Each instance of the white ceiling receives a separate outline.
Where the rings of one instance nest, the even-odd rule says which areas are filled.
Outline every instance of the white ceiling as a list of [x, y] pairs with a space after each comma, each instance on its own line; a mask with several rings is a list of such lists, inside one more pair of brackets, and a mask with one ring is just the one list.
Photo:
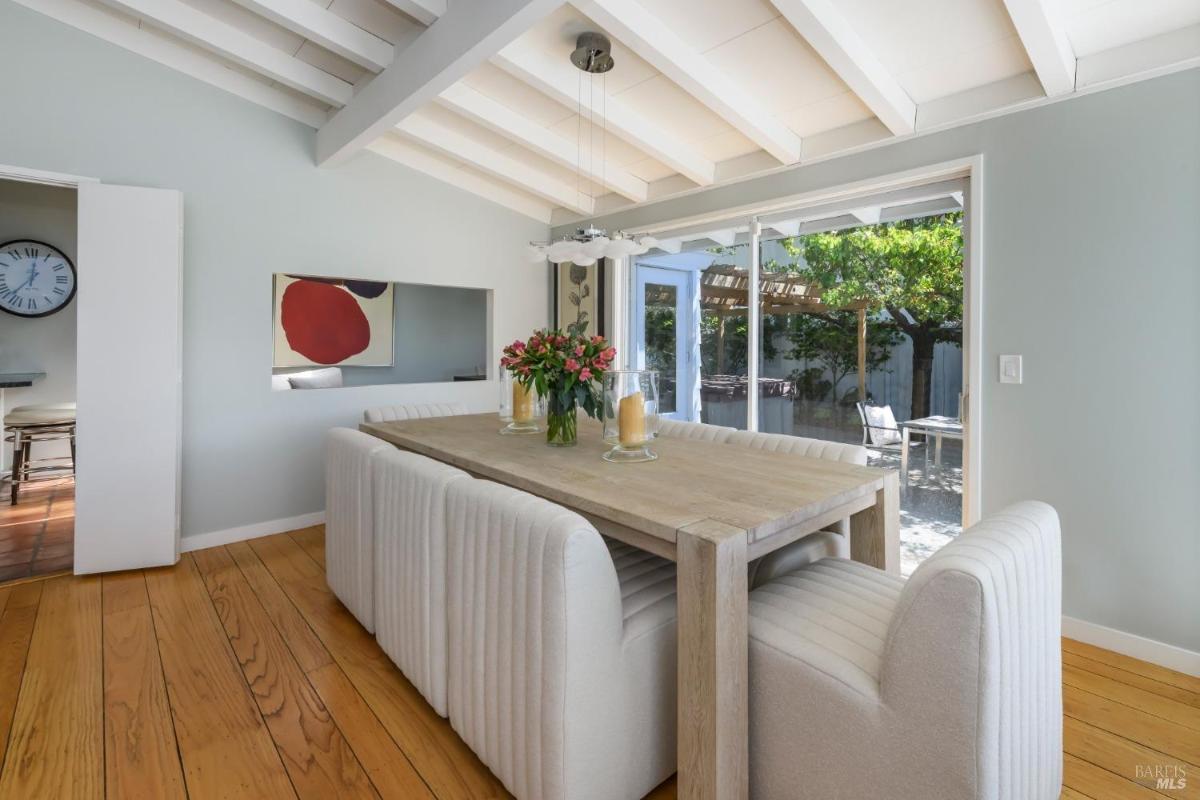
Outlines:
[[[1200, 0], [585, 0], [564, 4], [540, 1], [546, 12], [485, 49], [465, 47], [453, 80], [431, 78], [396, 115], [386, 102], [374, 121], [371, 149], [550, 223], [607, 211], [876, 143], [1075, 93], [1200, 64]], [[383, 102], [358, 93], [433, 27], [459, 25], [454, 4], [486, 4], [495, 0], [16, 0], [49, 15], [320, 129], [343, 107]], [[613, 39], [616, 69], [590, 82], [566, 61], [579, 32], [602, 30]], [[583, 89], [583, 118], [576, 112]]]

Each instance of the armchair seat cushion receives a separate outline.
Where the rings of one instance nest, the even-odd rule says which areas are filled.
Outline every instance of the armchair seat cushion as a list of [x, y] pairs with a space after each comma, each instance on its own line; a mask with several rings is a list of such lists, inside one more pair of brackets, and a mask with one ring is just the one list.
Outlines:
[[750, 594], [750, 635], [756, 646], [768, 647], [791, 656], [865, 694], [877, 695], [887, 633], [904, 583], [903, 579], [852, 561], [826, 558], [779, 577]]

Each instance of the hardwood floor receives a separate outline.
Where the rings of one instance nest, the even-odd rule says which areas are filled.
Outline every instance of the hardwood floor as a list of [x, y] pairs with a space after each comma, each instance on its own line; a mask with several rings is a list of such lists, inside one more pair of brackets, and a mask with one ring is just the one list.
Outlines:
[[[0, 798], [311, 798], [350, 797], [427, 799], [507, 797], [502, 786], [429, 707], [325, 586], [323, 531], [318, 527], [189, 554], [175, 567], [90, 577], [62, 576], [0, 588]], [[1064, 798], [1200, 798], [1200, 679], [1064, 639]], [[1185, 788], [1156, 788], [1155, 774], [1187, 780]], [[650, 795], [657, 800], [676, 796], [670, 780]]]
[[4, 481], [0, 495], [0, 583], [70, 570], [73, 565], [74, 514], [74, 481], [64, 480], [32, 485], [21, 490], [18, 505], [11, 505], [10, 485]]

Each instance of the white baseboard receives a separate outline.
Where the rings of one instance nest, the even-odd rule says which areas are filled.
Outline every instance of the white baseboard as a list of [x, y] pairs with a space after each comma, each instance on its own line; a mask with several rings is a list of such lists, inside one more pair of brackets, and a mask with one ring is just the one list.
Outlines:
[[1200, 677], [1200, 654], [1172, 645], [1074, 618], [1064, 616], [1062, 620], [1062, 632], [1063, 636], [1129, 656], [1193, 676]]
[[261, 537], [300, 529], [325, 523], [325, 511], [320, 511], [298, 516], [267, 521], [239, 527], [182, 537], [180, 541], [180, 552], [186, 552], [210, 548]]

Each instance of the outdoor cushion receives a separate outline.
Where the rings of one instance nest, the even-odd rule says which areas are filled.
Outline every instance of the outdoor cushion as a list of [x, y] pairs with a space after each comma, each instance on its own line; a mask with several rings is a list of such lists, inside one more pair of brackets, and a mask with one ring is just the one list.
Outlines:
[[865, 405], [864, 410], [868, 426], [868, 434], [872, 445], [879, 446], [898, 444], [901, 440], [901, 436], [891, 405], [879, 406]]

